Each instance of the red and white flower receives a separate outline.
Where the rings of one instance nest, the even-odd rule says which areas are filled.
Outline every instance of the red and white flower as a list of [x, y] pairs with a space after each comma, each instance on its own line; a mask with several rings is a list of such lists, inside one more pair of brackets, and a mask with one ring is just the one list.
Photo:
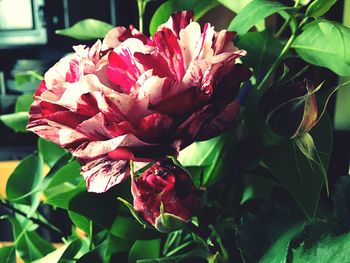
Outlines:
[[245, 55], [245, 51], [237, 49], [231, 41], [235, 33], [224, 31], [216, 32], [210, 24], [206, 24], [202, 32], [199, 24], [193, 21], [193, 14], [189, 12], [180, 12], [175, 14], [164, 24], [160, 26], [154, 36], [150, 38], [133, 28], [116, 27], [108, 33], [102, 43], [98, 41], [90, 48], [81, 45], [74, 47], [75, 54], [64, 57], [45, 74], [45, 78], [35, 94], [35, 101], [30, 110], [29, 130], [70, 150], [78, 159], [82, 165], [81, 171], [87, 182], [88, 191], [103, 192], [126, 178], [129, 174], [128, 160], [139, 162], [158, 160], [168, 155], [177, 155], [180, 150], [195, 141], [210, 139], [233, 126], [239, 107], [235, 99], [242, 82], [250, 78], [250, 71], [242, 65], [237, 63], [238, 58]]

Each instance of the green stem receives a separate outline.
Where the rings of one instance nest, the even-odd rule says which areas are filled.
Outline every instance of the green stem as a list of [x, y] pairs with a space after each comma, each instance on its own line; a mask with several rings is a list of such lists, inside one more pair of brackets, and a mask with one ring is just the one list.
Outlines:
[[91, 251], [93, 248], [93, 222], [91, 219], [89, 222], [89, 250]]
[[292, 34], [283, 48], [281, 52], [276, 60], [270, 68], [268, 72], [266, 74], [263, 79], [259, 84], [257, 88], [259, 90], [265, 86], [268, 82], [272, 74], [275, 70], [281, 61], [284, 56], [288, 51], [296, 37], [296, 34]]
[[143, 33], [144, 27], [144, 23], [143, 19], [144, 17], [144, 13], [146, 6], [149, 1], [150, 0], [137, 0], [138, 9], [139, 25], [139, 30], [142, 34]]

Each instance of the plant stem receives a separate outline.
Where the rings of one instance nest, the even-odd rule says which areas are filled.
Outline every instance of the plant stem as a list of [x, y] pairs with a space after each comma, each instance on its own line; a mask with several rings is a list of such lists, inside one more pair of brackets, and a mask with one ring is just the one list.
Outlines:
[[0, 204], [6, 209], [11, 212], [13, 212], [26, 218], [36, 224], [45, 228], [53, 231], [60, 235], [61, 237], [64, 236], [63, 232], [57, 228], [39, 219], [31, 217], [29, 217], [22, 211], [14, 207], [6, 200], [1, 200]]
[[93, 248], [93, 222], [91, 219], [89, 222], [89, 250], [91, 251]]
[[144, 16], [144, 12], [147, 4], [149, 1], [150, 0], [137, 0], [138, 10], [139, 26], [139, 30], [142, 34], [143, 33], [144, 25], [143, 20]]
[[283, 48], [281, 52], [276, 60], [270, 68], [268, 72], [267, 72], [262, 80], [257, 87], [257, 90], [259, 90], [264, 87], [267, 83], [269, 81], [270, 77], [277, 67], [286, 53], [287, 53], [289, 49], [296, 37], [296, 34], [292, 34]]

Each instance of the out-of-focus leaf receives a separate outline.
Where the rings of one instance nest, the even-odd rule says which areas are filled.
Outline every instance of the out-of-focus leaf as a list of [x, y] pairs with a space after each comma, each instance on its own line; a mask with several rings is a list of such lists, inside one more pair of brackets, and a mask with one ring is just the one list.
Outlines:
[[237, 15], [232, 21], [229, 26], [227, 30], [237, 32], [239, 36], [243, 35], [251, 28], [261, 20], [271, 15], [280, 11], [290, 8], [278, 2], [263, 0], [254, 0], [246, 5]]
[[29, 116], [28, 112], [17, 112], [15, 113], [0, 115], [0, 120], [8, 127], [12, 129], [17, 132], [27, 132], [26, 127], [28, 120]]
[[40, 81], [44, 79], [42, 75], [40, 75], [37, 71], [33, 71], [32, 70], [28, 71], [22, 72], [15, 74], [15, 81], [18, 86], [20, 86], [29, 82], [34, 82], [38, 83], [38, 80], [40, 80]]
[[195, 19], [197, 20], [202, 16], [208, 11], [219, 4], [214, 0], [200, 0], [202, 1], [194, 0], [169, 0], [162, 4], [155, 12], [151, 20], [149, 29], [151, 36], [155, 33], [159, 25], [163, 24], [169, 19], [170, 15], [176, 11], [187, 10], [193, 10], [195, 14]]
[[80, 40], [91, 40], [100, 38], [104, 38], [104, 37], [108, 31], [114, 28], [114, 26], [99, 20], [95, 19], [84, 19], [73, 25], [72, 27], [64, 29], [56, 30], [56, 32], [54, 33], [61, 35], [73, 38]]
[[16, 263], [15, 247], [13, 246], [5, 246], [0, 248], [0, 262], [7, 263]]
[[32, 103], [34, 102], [33, 95], [34, 94], [26, 94], [19, 96], [16, 101], [15, 108], [15, 112], [28, 112]]
[[335, 22], [325, 21], [321, 21], [310, 25], [305, 28], [305, 29], [295, 40], [292, 46], [301, 58], [307, 62], [315, 65], [328, 68], [340, 76], [350, 76], [350, 53], [348, 48], [350, 45], [350, 28]]
[[338, 1], [336, 0], [314, 0], [308, 7], [305, 14], [308, 16], [318, 17], [323, 15], [323, 14], [327, 13], [330, 8]]
[[161, 240], [159, 239], [156, 239], [152, 240], [137, 240], [134, 244], [131, 249], [130, 249], [128, 262], [131, 263], [135, 263], [139, 260], [144, 259], [155, 259], [159, 258], [160, 252], [160, 248]]
[[322, 239], [317, 242], [311, 247], [307, 247], [303, 244], [299, 247], [293, 251], [293, 262], [304, 263], [315, 262], [319, 263], [340, 262], [350, 262], [350, 255], [349, 251], [350, 243], [350, 233], [347, 233], [340, 236], [328, 236]]
[[281, 235], [267, 251], [265, 255], [259, 260], [259, 263], [274, 263], [287, 262], [287, 258], [289, 245], [292, 239], [296, 237], [299, 233], [300, 234], [303, 229], [304, 224], [303, 223], [299, 223], [291, 228]]
[[6, 189], [6, 194], [8, 199], [13, 202], [21, 204], [31, 205], [33, 208], [35, 210], [40, 201], [40, 193], [35, 193], [30, 196], [26, 195], [31, 192], [39, 186], [43, 179], [43, 160], [41, 155], [30, 155], [22, 160], [10, 176], [7, 182]]
[[44, 159], [44, 162], [50, 166], [51, 167], [65, 154], [67, 153], [67, 150], [52, 142], [44, 139], [40, 137], [38, 141], [38, 148]]
[[334, 195], [333, 196], [333, 200], [335, 207], [336, 216], [344, 232], [350, 230], [350, 224], [349, 226], [350, 218], [350, 176], [343, 176], [345, 177], [341, 177], [339, 181], [336, 185], [336, 190]]

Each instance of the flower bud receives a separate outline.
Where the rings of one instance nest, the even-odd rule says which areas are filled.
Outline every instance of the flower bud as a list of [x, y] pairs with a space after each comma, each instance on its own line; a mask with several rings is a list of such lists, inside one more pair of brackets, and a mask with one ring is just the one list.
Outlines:
[[303, 82], [291, 83], [284, 86], [271, 86], [262, 97], [262, 108], [266, 124], [277, 134], [283, 137], [290, 138], [298, 137], [310, 131], [312, 127], [316, 124], [317, 116], [317, 107], [315, 95], [315, 89], [312, 83], [305, 79]]
[[195, 187], [190, 176], [187, 172], [170, 161], [166, 160], [157, 163], [148, 169], [139, 177], [132, 177], [132, 192], [134, 199], [133, 203], [134, 209], [144, 220], [154, 226], [159, 232], [169, 232], [183, 227], [188, 222], [191, 217], [200, 207], [200, 201], [199, 192]]

